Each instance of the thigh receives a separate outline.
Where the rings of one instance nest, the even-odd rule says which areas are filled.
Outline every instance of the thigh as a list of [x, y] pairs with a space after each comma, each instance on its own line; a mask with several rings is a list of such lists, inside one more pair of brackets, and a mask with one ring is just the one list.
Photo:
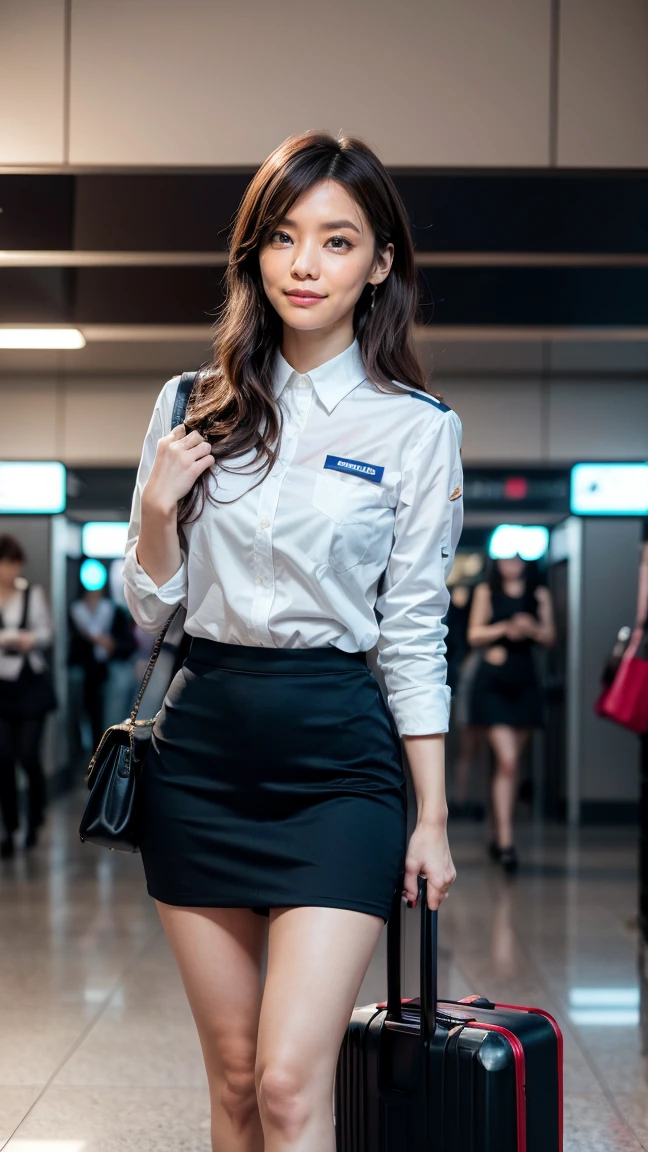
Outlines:
[[208, 1073], [219, 1074], [233, 1063], [253, 1066], [262, 990], [262, 965], [265, 943], [266, 921], [247, 909], [184, 907], [166, 904], [156, 899], [157, 908], [168, 941], [176, 960], [198, 1032]]
[[513, 731], [518, 755], [521, 755], [531, 735], [531, 729], [526, 728], [524, 729], [514, 729]]
[[509, 763], [518, 759], [519, 751], [516, 730], [507, 725], [494, 725], [488, 728], [488, 739], [497, 759]]
[[331, 1089], [339, 1050], [364, 976], [384, 925], [382, 917], [345, 909], [313, 906], [270, 910], [268, 966], [259, 1027], [257, 1058], [258, 1075], [269, 1066], [280, 1067], [297, 1079], [316, 1078], [327, 1090]]

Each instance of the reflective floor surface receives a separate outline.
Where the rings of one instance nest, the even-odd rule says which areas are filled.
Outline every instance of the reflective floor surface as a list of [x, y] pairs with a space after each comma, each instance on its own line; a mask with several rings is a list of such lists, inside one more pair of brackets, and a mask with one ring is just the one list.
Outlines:
[[[56, 801], [37, 849], [0, 864], [0, 1148], [26, 1152], [210, 1152], [207, 1086], [199, 1046], [180, 980], [145, 886], [140, 859], [80, 844], [77, 833], [84, 791]], [[639, 1021], [648, 1014], [639, 976], [644, 966], [636, 930], [636, 837], [632, 829], [588, 829], [570, 837], [563, 828], [526, 828], [518, 837], [523, 867], [513, 882], [486, 860], [480, 827], [458, 823], [450, 832], [458, 879], [440, 915], [440, 995], [455, 999], [477, 991], [495, 1000], [543, 1007], [556, 1015], [565, 1033], [566, 1152], [637, 1152], [648, 1147], [648, 1082]], [[362, 987], [360, 1004], [384, 997], [384, 937]], [[416, 911], [406, 912], [406, 995], [416, 995]]]

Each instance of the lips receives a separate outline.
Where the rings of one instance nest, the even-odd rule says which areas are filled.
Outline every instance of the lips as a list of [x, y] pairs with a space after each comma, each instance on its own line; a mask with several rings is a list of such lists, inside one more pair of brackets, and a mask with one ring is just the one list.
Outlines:
[[314, 292], [295, 290], [290, 290], [286, 295], [302, 299], [324, 299], [323, 295]]

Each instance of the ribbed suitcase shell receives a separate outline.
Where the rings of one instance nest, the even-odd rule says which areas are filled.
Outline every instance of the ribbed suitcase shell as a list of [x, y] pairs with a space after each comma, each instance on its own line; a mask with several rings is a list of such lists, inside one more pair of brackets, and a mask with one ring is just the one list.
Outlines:
[[[337, 1152], [562, 1152], [562, 1037], [556, 1022], [542, 1010], [492, 1004], [483, 998], [471, 997], [472, 1003], [437, 1002], [435, 1026], [424, 1043], [421, 1034], [421, 1001], [401, 1001], [401, 1010], [391, 1010], [399, 986], [400, 908], [393, 910], [399, 925], [390, 924], [389, 959], [390, 1006], [374, 1004], [355, 1009], [339, 1054], [335, 1094]], [[430, 914], [423, 902], [421, 984], [430, 994], [436, 990], [436, 914]]]

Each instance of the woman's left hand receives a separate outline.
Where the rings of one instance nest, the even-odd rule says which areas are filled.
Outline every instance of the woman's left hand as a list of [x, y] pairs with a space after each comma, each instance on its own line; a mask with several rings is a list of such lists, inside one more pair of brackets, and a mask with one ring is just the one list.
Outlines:
[[447, 835], [446, 824], [430, 825], [419, 823], [410, 837], [405, 864], [405, 875], [403, 898], [413, 905], [418, 901], [418, 877], [424, 877], [427, 881], [427, 902], [430, 910], [437, 910], [442, 902], [447, 897], [449, 888], [456, 878], [456, 872], [451, 855]]

